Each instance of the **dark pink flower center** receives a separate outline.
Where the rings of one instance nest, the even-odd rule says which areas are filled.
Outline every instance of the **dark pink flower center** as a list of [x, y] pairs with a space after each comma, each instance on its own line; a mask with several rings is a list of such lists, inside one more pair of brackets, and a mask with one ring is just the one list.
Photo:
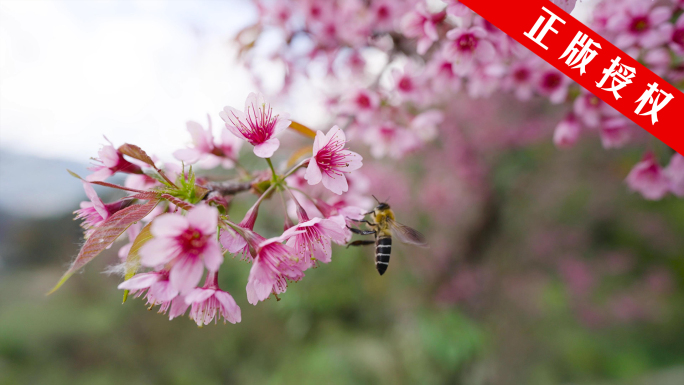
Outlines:
[[203, 252], [206, 244], [207, 244], [207, 236], [202, 234], [202, 232], [192, 227], [189, 227], [182, 233], [176, 238], [181, 247], [184, 254], [189, 254], [197, 256]]
[[390, 127], [383, 127], [379, 129], [381, 136], [386, 140], [390, 140], [394, 137], [395, 133], [396, 133], [394, 129]]
[[684, 28], [681, 28], [674, 31], [672, 39], [674, 43], [678, 44], [683, 47], [684, 47]]
[[413, 89], [413, 84], [412, 80], [408, 77], [404, 76], [405, 77], [402, 77], [398, 84], [398, 87], [401, 91], [406, 92], [411, 92]]
[[477, 48], [478, 42], [478, 38], [471, 33], [467, 33], [460, 36], [456, 41], [457, 46], [460, 51], [465, 52], [471, 53]]
[[553, 90], [559, 87], [561, 83], [561, 78], [559, 74], [555, 73], [547, 73], [543, 78], [542, 83], [542, 87], [548, 90]]
[[386, 5], [381, 5], [377, 10], [377, 18], [381, 20], [385, 20], [389, 18], [390, 14], [390, 10], [389, 9]]
[[451, 77], [454, 75], [452, 62], [445, 61], [441, 64], [439, 72], [448, 76]]
[[645, 16], [639, 16], [633, 18], [630, 25], [630, 31], [634, 33], [641, 33], [648, 29], [650, 25], [648, 18]]
[[523, 82], [529, 79], [530, 75], [530, 71], [526, 68], [520, 68], [516, 70], [515, 70], [513, 74], [514, 79], [519, 82]]
[[359, 94], [356, 100], [357, 104], [360, 108], [365, 109], [369, 108], [371, 105], [371, 101], [369, 97], [367, 95], [363, 94]]
[[343, 153], [345, 142], [333, 137], [324, 147], [319, 150], [315, 157], [317, 163], [322, 172], [330, 176], [335, 175], [342, 175], [340, 169], [349, 165], [348, 161], [345, 159], [349, 156]]
[[260, 144], [270, 139], [274, 132], [276, 124], [278, 120], [278, 115], [273, 116], [271, 107], [265, 104], [258, 107], [258, 108], [253, 104], [247, 108], [246, 120], [246, 124], [233, 114], [233, 116], [229, 118], [231, 122], [250, 143], [254, 145]]

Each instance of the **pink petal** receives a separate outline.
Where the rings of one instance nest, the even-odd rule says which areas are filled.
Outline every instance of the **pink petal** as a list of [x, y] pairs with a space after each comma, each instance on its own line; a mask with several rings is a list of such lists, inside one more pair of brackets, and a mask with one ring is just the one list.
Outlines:
[[344, 175], [332, 174], [332, 176], [325, 173], [322, 177], [322, 182], [325, 187], [335, 194], [340, 195], [344, 192], [348, 191], [348, 186], [346, 178]]
[[322, 176], [320, 169], [315, 159], [312, 158], [309, 162], [304, 178], [307, 180], [309, 185], [315, 185], [321, 182]]
[[188, 292], [197, 286], [202, 276], [204, 269], [203, 263], [198, 258], [183, 258], [174, 265], [171, 269], [169, 279], [174, 287], [183, 294]]
[[327, 140], [328, 139], [327, 143], [333, 141], [346, 142], [346, 137], [343, 131], [336, 125], [330, 129], [326, 135]]
[[174, 240], [169, 238], [153, 238], [144, 244], [139, 251], [142, 265], [150, 267], [155, 267], [167, 263], [177, 255], [177, 246]]
[[314, 156], [318, 153], [321, 148], [325, 146], [328, 142], [327, 135], [322, 132], [320, 130], [316, 132], [316, 134], [312, 150], [313, 156]]
[[187, 129], [191, 136], [193, 140], [195, 147], [201, 151], [210, 151], [213, 146], [213, 136], [210, 130], [205, 130], [199, 123], [192, 121], [187, 121], [186, 124]]
[[247, 244], [246, 240], [241, 236], [232, 230], [224, 229], [220, 229], [220, 241], [223, 247], [233, 254], [239, 252], [243, 250]]
[[476, 57], [481, 61], [486, 62], [493, 60], [496, 54], [495, 48], [492, 43], [486, 40], [480, 40], [475, 53]]
[[213, 289], [195, 288], [186, 295], [184, 299], [187, 304], [202, 302], [206, 300], [217, 292]]
[[321, 221], [319, 225], [320, 227], [327, 236], [331, 237], [332, 241], [337, 242], [335, 243], [343, 242], [346, 236], [344, 229], [345, 229], [345, 224], [343, 219], [341, 223], [331, 218], [332, 219], [326, 219]]
[[161, 275], [157, 273], [145, 273], [136, 275], [129, 279], [119, 284], [118, 289], [134, 290], [138, 290], [148, 288], [161, 279]]
[[173, 156], [180, 161], [182, 161], [189, 164], [193, 164], [197, 162], [203, 154], [201, 152], [195, 149], [182, 149], [174, 152]]
[[215, 294], [216, 299], [221, 303], [223, 309], [222, 314], [225, 320], [234, 324], [241, 322], [241, 310], [234, 299], [229, 293], [221, 291], [217, 291]]
[[272, 290], [275, 280], [270, 271], [262, 266], [260, 259], [256, 259], [250, 271], [249, 277], [246, 289], [248, 301], [251, 304], [255, 305], [260, 301], [268, 298]]
[[345, 172], [350, 172], [359, 169], [364, 164], [362, 163], [363, 157], [358, 154], [354, 152], [346, 150], [340, 151], [345, 157], [345, 162], [347, 162], [347, 166], [340, 167], [339, 170]]
[[223, 261], [223, 255], [217, 243], [212, 239], [212, 241], [206, 245], [203, 255], [204, 263], [207, 268], [211, 272], [216, 272], [219, 268]]
[[172, 320], [172, 319], [182, 315], [186, 312], [189, 306], [185, 301], [183, 297], [177, 296], [179, 297], [174, 298], [169, 312], [169, 319]]
[[205, 204], [200, 204], [189, 211], [185, 217], [189, 225], [201, 231], [203, 235], [213, 235], [217, 232], [218, 211], [216, 208]]
[[110, 146], [103, 146], [99, 152], [98, 151], [98, 156], [105, 166], [109, 168], [115, 167], [119, 161], [119, 156], [117, 150], [113, 146], [109, 145]]
[[248, 96], [245, 102], [245, 114], [249, 109], [253, 108], [257, 110], [263, 107], [266, 103], [264, 96], [260, 93], [257, 93], [251, 92]]
[[438, 41], [439, 37], [436, 26], [434, 23], [430, 22], [425, 22], [423, 25], [425, 35], [433, 41]]
[[331, 244], [330, 239], [323, 239], [319, 242], [315, 242], [314, 245], [313, 256], [319, 261], [325, 263], [329, 263], [331, 260]]
[[87, 182], [83, 182], [83, 185], [86, 195], [90, 200], [93, 204], [93, 207], [97, 212], [103, 219], [107, 219], [109, 215], [108, 211], [104, 204], [98, 196], [93, 187]]
[[281, 113], [283, 114], [279, 114], [274, 130], [273, 136], [277, 136], [278, 135], [288, 127], [290, 126], [291, 122], [291, 120], [289, 120], [289, 114], [285, 113]]
[[446, 33], [446, 37], [451, 40], [455, 40], [462, 36], [465, 31], [464, 29], [460, 28], [455, 28], [450, 30]]
[[653, 9], [648, 17], [650, 22], [654, 27], [668, 20], [672, 16], [672, 12], [670, 7], [665, 6], [661, 6]]
[[178, 292], [168, 280], [159, 281], [152, 285], [149, 290], [149, 294], [154, 297], [155, 300], [163, 302], [171, 301], [173, 299], [178, 296]]
[[262, 158], [270, 158], [273, 154], [279, 147], [280, 143], [277, 138], [272, 138], [262, 143], [256, 145], [253, 150], [255, 155]]
[[186, 218], [180, 215], [168, 213], [159, 216], [153, 220], [150, 230], [154, 237], [174, 237], [180, 234], [188, 228], [188, 222]]
[[104, 167], [91, 174], [86, 177], [86, 181], [103, 181], [113, 175], [113, 173], [108, 167]]
[[420, 39], [419, 38], [417, 45], [417, 53], [420, 55], [424, 55], [429, 49], [432, 46], [433, 42], [430, 38], [424, 37]]

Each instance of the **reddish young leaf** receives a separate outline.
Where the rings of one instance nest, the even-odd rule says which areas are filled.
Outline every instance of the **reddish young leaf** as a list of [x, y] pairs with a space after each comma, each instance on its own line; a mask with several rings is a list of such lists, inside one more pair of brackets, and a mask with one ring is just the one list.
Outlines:
[[129, 156], [133, 158], [141, 161], [147, 164], [155, 169], [163, 179], [167, 181], [170, 185], [175, 187], [175, 185], [166, 175], [163, 171], [157, 168], [153, 161], [146, 153], [146, 152], [136, 145], [126, 143], [118, 148], [118, 151], [125, 155]]
[[142, 192], [131, 196], [131, 198], [139, 199], [142, 200], [159, 199], [159, 192], [150, 191], [148, 192]]
[[133, 158], [141, 161], [147, 164], [156, 169], [154, 162], [146, 153], [146, 152], [139, 147], [135, 145], [126, 143], [119, 147], [118, 151], [123, 154], [129, 156]]
[[81, 249], [78, 255], [70, 267], [55, 286], [48, 294], [52, 293], [62, 286], [67, 279], [77, 271], [93, 259], [116, 240], [128, 227], [142, 219], [150, 213], [160, 201], [156, 199], [150, 199], [147, 203], [134, 205], [128, 207], [117, 212], [109, 218], [91, 234]]

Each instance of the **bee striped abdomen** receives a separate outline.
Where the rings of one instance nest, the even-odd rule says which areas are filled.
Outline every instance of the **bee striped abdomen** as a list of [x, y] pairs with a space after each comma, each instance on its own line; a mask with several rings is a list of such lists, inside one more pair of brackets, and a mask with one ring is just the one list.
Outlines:
[[382, 236], [377, 239], [376, 244], [376, 259], [375, 257], [376, 268], [381, 276], [387, 269], [389, 262], [390, 258], [392, 238], [388, 236]]

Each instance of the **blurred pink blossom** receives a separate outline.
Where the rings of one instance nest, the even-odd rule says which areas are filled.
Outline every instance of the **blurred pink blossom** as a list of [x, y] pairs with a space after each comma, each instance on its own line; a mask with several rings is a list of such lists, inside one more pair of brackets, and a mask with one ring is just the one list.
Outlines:
[[647, 199], [652, 200], [658, 200], [664, 197], [668, 193], [670, 181], [659, 165], [656, 161], [652, 152], [647, 152], [644, 157], [630, 172], [626, 179], [627, 184], [631, 189], [640, 193]]

